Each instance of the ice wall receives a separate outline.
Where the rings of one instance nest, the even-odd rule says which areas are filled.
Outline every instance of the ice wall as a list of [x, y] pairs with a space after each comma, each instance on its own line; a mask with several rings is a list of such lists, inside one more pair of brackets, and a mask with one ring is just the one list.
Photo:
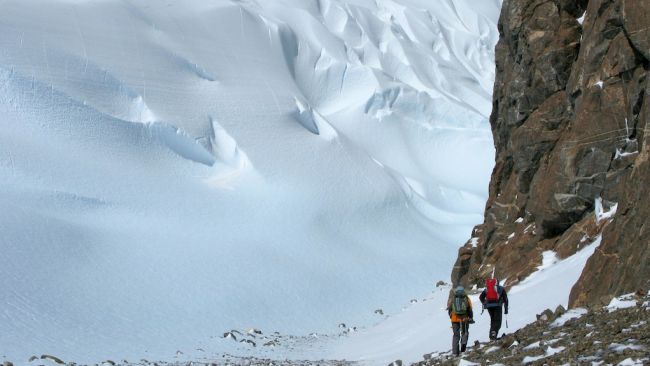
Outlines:
[[212, 338], [231, 328], [253, 327], [286, 333], [333, 332], [340, 321], [362, 325], [375, 321], [373, 310], [380, 307], [394, 313], [410, 298], [428, 292], [435, 281], [447, 278], [458, 247], [481, 219], [494, 154], [488, 122], [499, 1], [350, 0], [212, 1], [57, 1], [5, 0], [0, 13], [0, 261], [0, 343], [3, 355], [17, 362], [33, 354], [52, 353], [68, 361], [95, 362], [105, 359], [171, 358], [178, 349], [189, 355], [200, 347], [212, 353], [221, 351]]

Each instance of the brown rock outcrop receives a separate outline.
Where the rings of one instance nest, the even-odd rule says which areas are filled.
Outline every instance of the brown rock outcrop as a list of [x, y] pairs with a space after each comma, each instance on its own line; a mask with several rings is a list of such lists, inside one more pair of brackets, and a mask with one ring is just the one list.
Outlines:
[[[562, 258], [571, 255], [602, 233], [602, 243], [590, 260], [571, 294], [571, 305], [607, 300], [612, 296], [647, 287], [650, 274], [650, 207], [648, 203], [650, 174], [650, 151], [645, 134], [650, 117], [650, 1], [641, 0], [504, 0], [499, 26], [500, 40], [496, 48], [497, 75], [494, 88], [493, 111], [490, 119], [496, 150], [496, 163], [492, 176], [484, 223], [474, 228], [473, 237], [461, 250], [452, 274], [453, 283], [481, 286], [484, 277], [496, 267], [496, 273], [513, 285], [527, 276], [540, 264], [543, 250], [555, 250]], [[618, 212], [611, 223], [595, 220], [594, 209], [596, 199], [602, 200], [606, 211], [618, 204]], [[577, 20], [584, 15], [583, 25]]]

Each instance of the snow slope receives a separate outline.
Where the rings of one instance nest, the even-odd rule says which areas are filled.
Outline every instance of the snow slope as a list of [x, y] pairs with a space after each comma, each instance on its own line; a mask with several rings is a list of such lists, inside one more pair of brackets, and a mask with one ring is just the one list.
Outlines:
[[4, 0], [0, 18], [0, 258], [0, 340], [2, 355], [17, 362], [33, 354], [52, 353], [67, 361], [94, 362], [104, 359], [170, 359], [178, 349], [191, 358], [199, 345], [219, 353], [219, 345], [210, 340], [229, 329], [251, 327], [294, 334], [335, 331], [337, 323], [372, 324], [376, 307], [395, 313], [407, 299], [426, 293], [435, 281], [447, 278], [458, 248], [481, 219], [494, 153], [487, 117], [490, 111], [499, 0], [375, 0], [212, 0], [156, 1]]
[[[373, 327], [365, 329], [346, 338], [342, 338], [332, 342], [329, 357], [358, 361], [363, 364], [374, 365], [387, 364], [397, 359], [401, 359], [407, 363], [421, 361], [424, 354], [433, 352], [444, 353], [451, 349], [452, 330], [446, 309], [450, 286], [442, 286], [424, 300], [411, 306], [401, 313], [389, 318]], [[505, 315], [501, 333], [511, 333], [536, 320], [536, 315], [547, 309], [554, 309], [559, 305], [567, 308], [571, 289], [581, 274], [586, 262], [600, 244], [601, 236], [569, 258], [543, 264], [538, 270], [508, 292], [509, 305], [509, 315]], [[469, 335], [469, 346], [476, 340], [487, 342], [489, 338], [490, 318], [487, 312], [482, 313], [478, 294], [470, 296], [474, 309], [474, 316], [476, 323], [470, 326]], [[578, 309], [566, 314], [576, 317], [583, 313]], [[504, 322], [507, 317], [508, 329]]]

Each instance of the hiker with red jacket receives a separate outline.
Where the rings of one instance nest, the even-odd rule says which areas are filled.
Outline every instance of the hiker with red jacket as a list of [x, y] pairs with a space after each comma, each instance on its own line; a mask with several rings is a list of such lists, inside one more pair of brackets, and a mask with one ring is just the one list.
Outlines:
[[489, 336], [490, 340], [496, 340], [502, 324], [502, 306], [505, 306], [505, 314], [508, 314], [508, 300], [505, 288], [501, 286], [496, 278], [490, 278], [486, 280], [486, 287], [481, 294], [479, 298], [482, 304], [484, 309], [487, 309], [491, 319], [490, 332]]
[[463, 286], [458, 286], [454, 292], [453, 290], [453, 295], [449, 301], [447, 310], [452, 323], [453, 336], [452, 341], [452, 351], [455, 356], [459, 356], [461, 352], [465, 352], [468, 340], [469, 332], [468, 334], [469, 324], [474, 324], [472, 304], [465, 291]]

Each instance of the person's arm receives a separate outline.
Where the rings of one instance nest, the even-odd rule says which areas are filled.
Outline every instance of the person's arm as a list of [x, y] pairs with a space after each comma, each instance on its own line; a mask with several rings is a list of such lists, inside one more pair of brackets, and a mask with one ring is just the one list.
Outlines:
[[479, 297], [480, 302], [484, 305], [485, 305], [486, 291], [487, 290], [483, 290]]
[[504, 306], [505, 314], [508, 314], [509, 303], [508, 300], [507, 293], [505, 289], [504, 287], [502, 297], [503, 298], [503, 302]]

